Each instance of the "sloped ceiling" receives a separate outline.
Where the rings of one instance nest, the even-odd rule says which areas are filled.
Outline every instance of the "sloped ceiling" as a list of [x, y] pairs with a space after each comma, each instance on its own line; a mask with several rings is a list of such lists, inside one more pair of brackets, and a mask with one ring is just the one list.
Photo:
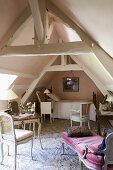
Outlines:
[[27, 0], [16, 0], [18, 1], [13, 0], [9, 1], [11, 0], [5, 0], [7, 1], [0, 0], [0, 24], [1, 22], [0, 28], [1, 26], [0, 31], [0, 40], [2, 40], [2, 39], [7, 32], [10, 28], [12, 25], [12, 23], [14, 23], [22, 13], [24, 11], [28, 4], [27, 5]]
[[[82, 31], [92, 40], [90, 46], [88, 43], [91, 49], [97, 50], [96, 54], [93, 53], [80, 55], [71, 55], [72, 59], [81, 66], [86, 73], [94, 82], [103, 94], [106, 94], [108, 89], [109, 90], [113, 91], [113, 73], [112, 69], [113, 65], [113, 43], [112, 39], [113, 35], [113, 22], [112, 24], [113, 16], [112, 12], [113, 6], [113, 0], [94, 0], [96, 1], [86, 0], [82, 1], [76, 0], [47, 0], [47, 3], [51, 2], [62, 12], [68, 17], [70, 22], [67, 23], [63, 21], [63, 18], [59, 18], [59, 16], [54, 15], [54, 11], [49, 10], [49, 15], [50, 23], [53, 22], [53, 28], [50, 35], [48, 43], [57, 43], [82, 41], [82, 36], [77, 33], [79, 32], [70, 26], [71, 21], [79, 26]], [[30, 45], [35, 43], [36, 33], [34, 33], [34, 22], [29, 4], [28, 0], [0, 0], [0, 47], [2, 52], [5, 49], [7, 45], [14, 46], [26, 45]], [[53, 56], [23, 56], [19, 55], [7, 56], [0, 55], [0, 72], [18, 74], [19, 76], [12, 86], [14, 91], [20, 96], [27, 90], [36, 79], [40, 76], [47, 65], [53, 58]], [[48, 82], [56, 72], [46, 73], [46, 76], [42, 76], [42, 77], [38, 83], [38, 86], [45, 84], [45, 86], [48, 85]], [[88, 41], [86, 37], [85, 41], [86, 45]], [[11, 32], [15, 27], [15, 31]], [[103, 51], [101, 53], [100, 46]], [[39, 0], [39, 4], [42, 2]], [[97, 52], [99, 54], [96, 56]], [[97, 46], [94, 45], [97, 44]]]
[[105, 51], [113, 57], [112, 39], [113, 29], [113, 25], [111, 21], [113, 20], [113, 15], [112, 11], [113, 7], [113, 1], [111, 0], [105, 1], [107, 0], [94, 0], [96, 1], [86, 0], [82, 1], [76, 0], [60, 0], [54, 1], [56, 0], [51, 0], [52, 2], [56, 4], [56, 6], [60, 9], [75, 22], [79, 22], [78, 23], [84, 31], [88, 33]]

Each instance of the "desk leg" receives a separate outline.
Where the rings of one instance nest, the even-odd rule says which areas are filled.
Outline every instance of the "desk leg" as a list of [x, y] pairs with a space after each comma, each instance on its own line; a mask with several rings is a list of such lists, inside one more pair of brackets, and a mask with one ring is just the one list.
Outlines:
[[45, 113], [44, 115], [44, 121], [45, 119]]
[[39, 120], [38, 122], [38, 137], [40, 137], [41, 129], [41, 124]]
[[24, 122], [23, 125], [24, 131], [26, 128], [26, 124]]
[[38, 118], [37, 124], [38, 122], [38, 136], [40, 143], [42, 150], [43, 148], [40, 135], [41, 131], [41, 123], [39, 119]]
[[4, 163], [3, 162], [4, 153], [3, 152], [3, 144], [4, 143], [0, 142], [0, 149], [1, 157], [0, 164]]
[[35, 122], [33, 122], [33, 126], [34, 138], [36, 137], [35, 128]]

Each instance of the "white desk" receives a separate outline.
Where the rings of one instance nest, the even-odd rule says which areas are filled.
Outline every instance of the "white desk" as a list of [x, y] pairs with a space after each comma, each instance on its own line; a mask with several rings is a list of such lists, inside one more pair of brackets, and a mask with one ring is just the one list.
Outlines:
[[53, 117], [56, 118], [66, 119], [70, 119], [71, 110], [78, 110], [76, 111], [80, 110], [80, 103], [83, 102], [88, 102], [89, 104], [89, 101], [85, 101], [81, 100], [77, 101], [73, 101], [69, 100], [71, 101], [65, 100], [61, 100], [63, 101], [55, 102], [53, 104]]

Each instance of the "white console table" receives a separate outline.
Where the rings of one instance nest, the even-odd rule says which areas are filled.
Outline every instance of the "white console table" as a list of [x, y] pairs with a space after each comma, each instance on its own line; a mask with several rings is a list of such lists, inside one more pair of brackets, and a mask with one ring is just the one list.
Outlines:
[[61, 100], [62, 101], [54, 102], [53, 105], [53, 117], [56, 118], [66, 119], [70, 119], [71, 110], [80, 110], [80, 103], [83, 102], [90, 102], [88, 101], [81, 101], [83, 100], [79, 101], [75, 101]]

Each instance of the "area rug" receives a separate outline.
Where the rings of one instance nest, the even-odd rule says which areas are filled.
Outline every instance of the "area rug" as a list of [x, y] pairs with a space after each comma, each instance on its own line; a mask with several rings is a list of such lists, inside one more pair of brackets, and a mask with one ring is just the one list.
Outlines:
[[[33, 160], [31, 160], [30, 153], [30, 145], [31, 143], [29, 142], [25, 144], [21, 145], [18, 146], [17, 165], [17, 170], [81, 170], [79, 164], [78, 156], [77, 156], [73, 150], [72, 150], [67, 146], [65, 146], [65, 148], [67, 155], [68, 153], [70, 154], [65, 156], [61, 156], [62, 151], [61, 146], [61, 144], [60, 133], [66, 129], [70, 126], [70, 121], [68, 120], [55, 119], [53, 123], [50, 123], [49, 119], [45, 119], [47, 120], [42, 123], [41, 138], [42, 143], [43, 147], [43, 151], [41, 148], [40, 143], [38, 138], [36, 139], [34, 139], [33, 154]], [[13, 154], [13, 146], [11, 147], [10, 145], [10, 156], [7, 156], [7, 148], [8, 147], [4, 146], [5, 153], [4, 158], [3, 165], [0, 165], [0, 170], [13, 170], [14, 157]], [[86, 166], [82, 169], [87, 170]], [[93, 129], [95, 126], [93, 123], [92, 125]], [[72, 156], [70, 156], [71, 153]]]
[[[31, 160], [30, 153], [30, 145], [31, 143], [29, 142], [25, 144], [18, 146], [17, 165], [17, 170], [80, 170], [79, 164], [78, 157], [70, 148], [66, 146], [66, 153], [72, 154], [72, 156], [61, 156], [62, 151], [61, 146], [61, 141], [59, 135], [59, 133], [53, 133], [55, 134], [44, 136], [42, 136], [42, 140], [43, 150], [41, 148], [40, 144], [39, 139], [35, 139], [34, 141], [33, 154], [33, 160]], [[13, 170], [13, 165], [14, 159], [13, 152], [13, 148], [10, 147], [10, 156], [7, 156], [7, 150], [6, 145], [4, 149], [5, 149], [3, 165], [0, 165], [0, 170]], [[84, 170], [88, 169], [84, 167]]]

